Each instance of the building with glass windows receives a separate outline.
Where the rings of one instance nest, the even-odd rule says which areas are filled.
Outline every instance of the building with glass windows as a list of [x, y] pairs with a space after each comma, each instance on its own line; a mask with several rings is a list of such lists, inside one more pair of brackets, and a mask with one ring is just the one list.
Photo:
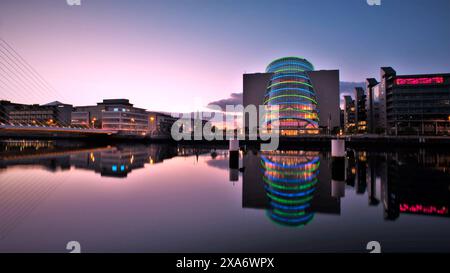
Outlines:
[[354, 91], [355, 105], [355, 109], [356, 129], [357, 133], [366, 133], [367, 131], [367, 113], [366, 109], [367, 99], [366, 93], [364, 88], [360, 87], [356, 87]]
[[[243, 75], [243, 107], [253, 105], [257, 106], [264, 105], [271, 109], [277, 109], [278, 113], [258, 117], [258, 124], [261, 118], [269, 123], [279, 122], [280, 136], [298, 136], [312, 134], [326, 134], [339, 131], [340, 125], [339, 70], [314, 70], [314, 66], [306, 59], [298, 57], [285, 57], [272, 61], [267, 67], [265, 73], [252, 73]], [[244, 112], [244, 128], [247, 133], [254, 133], [259, 128], [250, 128], [249, 116]]]
[[382, 67], [380, 70], [380, 83], [377, 83], [375, 79], [369, 79], [367, 83], [369, 99], [368, 109], [369, 117], [369, 127], [373, 127], [375, 132], [384, 132], [390, 135], [450, 135], [450, 74], [446, 73], [434, 74], [412, 75], [397, 75], [396, 71], [391, 67]]
[[375, 78], [367, 78], [366, 81], [367, 98], [366, 102], [367, 118], [368, 133], [383, 133], [385, 130], [385, 126], [381, 122], [381, 100], [380, 85]]
[[94, 128], [117, 131], [122, 135], [145, 135], [155, 137], [169, 137], [172, 125], [177, 119], [167, 114], [153, 111], [148, 111], [142, 108], [138, 108], [131, 104], [128, 99], [106, 99], [96, 105], [84, 106], [78, 106], [74, 107], [71, 117], [71, 124], [74, 126], [90, 128]]
[[149, 116], [145, 109], [135, 107], [126, 99], [106, 99], [94, 106], [79, 106], [75, 107], [72, 113], [71, 125], [93, 128], [98, 128], [110, 130], [118, 130], [121, 134], [132, 135], [144, 135], [148, 134], [149, 128]]
[[348, 96], [344, 96], [344, 129], [346, 133], [352, 133], [356, 132], [356, 114], [355, 101], [352, 97], [347, 95]]
[[72, 105], [66, 104], [56, 101], [44, 105], [34, 104], [20, 104], [4, 100], [0, 100], [0, 123], [5, 123], [15, 125], [27, 125], [50, 126], [66, 126], [70, 125], [72, 108]]
[[268, 73], [273, 73], [268, 84], [264, 101], [264, 105], [267, 105], [270, 111], [265, 117], [268, 127], [274, 122], [278, 122], [280, 136], [295, 136], [305, 134], [319, 134], [319, 116], [314, 88], [310, 79], [306, 72], [314, 70], [313, 65], [305, 59], [297, 57], [284, 57], [276, 60], [270, 63], [265, 71]]

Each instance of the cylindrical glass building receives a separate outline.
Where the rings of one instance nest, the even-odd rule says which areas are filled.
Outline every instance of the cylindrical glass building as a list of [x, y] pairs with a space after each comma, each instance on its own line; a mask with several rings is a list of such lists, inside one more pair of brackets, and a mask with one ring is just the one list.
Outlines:
[[[313, 65], [305, 59], [297, 57], [285, 57], [273, 61], [267, 66], [266, 73], [273, 73], [266, 91], [264, 102], [268, 107], [272, 113], [269, 112], [265, 117], [268, 128], [271, 128], [271, 123], [278, 122], [280, 136], [296, 136], [304, 134], [319, 134], [319, 116], [315, 91], [307, 72], [315, 70]], [[277, 106], [278, 110], [273, 110], [270, 106]], [[274, 114], [274, 111], [279, 112]]]

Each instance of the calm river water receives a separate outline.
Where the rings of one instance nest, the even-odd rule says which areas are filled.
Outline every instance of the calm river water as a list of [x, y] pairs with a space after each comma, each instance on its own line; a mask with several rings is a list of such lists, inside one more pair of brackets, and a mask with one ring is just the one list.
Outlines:
[[241, 151], [238, 169], [230, 169], [228, 151], [212, 147], [206, 148], [158, 144], [152, 145], [135, 145], [87, 146], [81, 143], [71, 142], [10, 140], [0, 142], [0, 252], [68, 252], [65, 245], [70, 241], [79, 241], [83, 252], [368, 252], [365, 247], [369, 241], [379, 241], [383, 252], [450, 252], [450, 152], [433, 150], [365, 151], [348, 149], [345, 162], [333, 165], [328, 150], [297, 150], [270, 152], [251, 150]]

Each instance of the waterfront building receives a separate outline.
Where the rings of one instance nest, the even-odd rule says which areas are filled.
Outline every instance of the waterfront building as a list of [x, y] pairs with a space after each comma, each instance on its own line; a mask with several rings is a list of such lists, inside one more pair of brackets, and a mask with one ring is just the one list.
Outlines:
[[103, 108], [96, 105], [94, 106], [78, 106], [74, 107], [71, 118], [71, 123], [72, 125], [80, 127], [93, 128], [101, 129], [102, 127], [102, 112]]
[[142, 135], [147, 135], [149, 128], [149, 117], [145, 109], [135, 107], [126, 99], [106, 99], [94, 106], [78, 106], [74, 108], [71, 121], [72, 125], [81, 126], [92, 128], [99, 128], [109, 130], [118, 130], [121, 134]]
[[146, 112], [148, 113], [149, 125], [149, 129], [148, 127], [149, 133], [153, 136], [169, 136], [171, 135], [171, 131], [172, 125], [176, 122], [177, 118], [173, 117], [170, 115], [162, 113], [156, 112]]
[[[316, 98], [314, 88], [309, 77], [305, 72], [314, 70], [313, 65], [305, 59], [294, 57], [288, 57], [275, 60], [269, 64], [266, 70], [267, 73], [272, 73], [272, 76], [267, 87], [264, 101], [264, 105], [268, 106], [271, 112], [276, 110], [276, 115], [269, 113], [264, 117], [270, 129], [272, 122], [277, 122], [279, 127], [279, 134], [282, 136], [296, 136], [304, 134], [319, 134], [319, 116]], [[275, 110], [270, 107], [275, 106], [279, 108]]]
[[36, 104], [22, 104], [10, 102], [3, 99], [0, 103], [0, 122], [18, 125], [28, 125], [51, 126], [68, 126], [71, 122], [72, 105], [62, 103], [57, 101], [42, 105]]
[[396, 71], [390, 67], [382, 67], [381, 72], [380, 95], [382, 97], [381, 101], [380, 122], [385, 125], [386, 133], [393, 135], [446, 135], [450, 134], [450, 74], [403, 75], [397, 75]]
[[[260, 105], [264, 105], [264, 100], [266, 89], [270, 80], [272, 76], [272, 73], [255, 73], [251, 74], [243, 74], [243, 106], [246, 107], [250, 105], [255, 105], [258, 109]], [[247, 134], [257, 135], [258, 131], [258, 127], [249, 128], [249, 116], [246, 114], [244, 114], [244, 129]], [[258, 125], [260, 119], [264, 117], [259, 117], [259, 110], [257, 113], [257, 117]]]
[[146, 110], [141, 108], [134, 107], [127, 99], [107, 99], [93, 106], [77, 106], [73, 109], [71, 123], [75, 126], [112, 130], [116, 130], [123, 134], [141, 135], [162, 136], [166, 137], [170, 136], [171, 128], [176, 119], [168, 114]]
[[[328, 133], [332, 131], [337, 132], [340, 127], [339, 88], [339, 70], [325, 70], [315, 71], [313, 66], [310, 62], [303, 58], [295, 57], [284, 57], [276, 60], [269, 64], [265, 73], [243, 74], [243, 101], [244, 107], [251, 105], [259, 106], [260, 105], [275, 105], [279, 106], [280, 130], [281, 135], [288, 136], [296, 136], [306, 134]], [[245, 114], [244, 122], [246, 132], [255, 133], [259, 128], [249, 128], [249, 116]], [[265, 117], [258, 117], [258, 125], [260, 119]]]
[[354, 133], [356, 130], [356, 115], [355, 100], [352, 99], [352, 97], [347, 95], [348, 96], [344, 96], [344, 129], [346, 133]]
[[366, 80], [367, 99], [366, 102], [367, 120], [368, 132], [372, 134], [376, 133], [376, 134], [384, 132], [385, 125], [381, 121], [381, 100], [380, 85], [378, 81], [374, 78], [370, 78]]
[[345, 111], [342, 109], [340, 109], [340, 128], [344, 128], [344, 123]]
[[113, 130], [117, 130], [124, 134], [130, 134], [134, 135], [138, 134], [142, 134], [144, 135], [148, 133], [148, 129], [149, 123], [148, 115], [145, 109], [139, 108], [134, 107], [127, 99], [107, 99], [97, 105], [102, 107], [102, 129]]
[[356, 87], [354, 96], [355, 98], [355, 111], [356, 129], [357, 133], [366, 133], [367, 131], [367, 120], [366, 101], [366, 97], [365, 90], [361, 87]]

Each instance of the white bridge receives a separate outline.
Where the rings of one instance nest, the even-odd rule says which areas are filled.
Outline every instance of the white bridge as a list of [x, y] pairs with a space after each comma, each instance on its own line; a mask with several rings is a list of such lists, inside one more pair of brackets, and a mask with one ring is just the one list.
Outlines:
[[3, 130], [12, 132], [16, 131], [17, 132], [42, 133], [63, 133], [94, 134], [109, 135], [113, 135], [118, 133], [118, 131], [114, 130], [96, 129], [76, 127], [69, 126], [65, 127], [52, 126], [32, 125], [14, 124], [16, 125], [6, 124], [0, 123], [0, 130]]

